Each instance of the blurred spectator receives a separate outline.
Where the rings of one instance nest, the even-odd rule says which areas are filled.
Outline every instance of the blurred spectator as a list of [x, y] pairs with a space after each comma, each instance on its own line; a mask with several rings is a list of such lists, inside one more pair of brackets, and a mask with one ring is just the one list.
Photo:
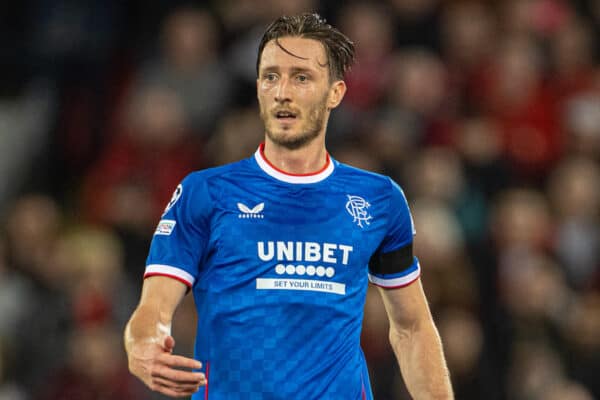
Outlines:
[[595, 399], [600, 397], [600, 383], [597, 378], [597, 372], [600, 368], [600, 292], [597, 290], [584, 293], [574, 302], [573, 306], [565, 316], [564, 332], [566, 359], [565, 365], [569, 367], [572, 375], [577, 379], [585, 384], [593, 394]]
[[546, 390], [542, 390], [539, 399], [542, 400], [593, 400], [594, 398], [592, 394], [582, 385], [573, 381], [566, 380], [550, 385]]
[[256, 96], [255, 84], [257, 71], [256, 67], [257, 49], [263, 33], [269, 23], [275, 18], [281, 15], [292, 15], [307, 12], [318, 12], [320, 7], [318, 0], [300, 0], [285, 2], [274, 0], [266, 0], [258, 2], [251, 0], [233, 0], [226, 2], [221, 2], [216, 6], [218, 13], [223, 21], [229, 43], [226, 50], [226, 63], [238, 87], [234, 101], [238, 106], [246, 106], [250, 103], [254, 104]]
[[417, 233], [414, 243], [415, 247], [414, 252], [422, 264], [427, 267], [422, 271], [423, 283], [433, 314], [444, 307], [453, 306], [461, 307], [471, 310], [477, 310], [479, 302], [475, 278], [470, 261], [464, 250], [464, 236], [456, 218], [448, 208], [439, 202], [423, 199], [417, 199], [412, 206], [412, 211]]
[[394, 108], [398, 111], [407, 113], [412, 116], [416, 130], [416, 134], [420, 142], [433, 145], [449, 144], [448, 131], [454, 112], [452, 105], [447, 102], [448, 78], [446, 68], [439, 57], [424, 49], [411, 49], [398, 53], [394, 60], [392, 72], [393, 78], [387, 94]]
[[27, 398], [25, 390], [15, 383], [13, 374], [14, 370], [12, 363], [12, 358], [15, 355], [9, 351], [10, 344], [0, 338], [0, 400], [26, 400]]
[[9, 263], [6, 246], [3, 238], [0, 238], [0, 341], [13, 339], [17, 337], [18, 333], [17, 327], [29, 312], [32, 306], [31, 301], [28, 296], [30, 289], [30, 284], [22, 272], [17, 270]]
[[[463, 162], [466, 185], [480, 191], [484, 196], [486, 203], [495, 197], [510, 181], [510, 172], [506, 161], [504, 157], [499, 129], [496, 123], [490, 118], [479, 115], [478, 116], [468, 117], [458, 120], [454, 127], [453, 138], [456, 148]], [[485, 217], [487, 221], [487, 212]]]
[[26, 85], [14, 98], [0, 98], [0, 154], [0, 204], [1, 208], [9, 207], [13, 194], [27, 186], [35, 185], [34, 190], [45, 190], [49, 189], [47, 182], [49, 171], [39, 171], [39, 160], [44, 159], [48, 144], [52, 141], [47, 128], [56, 113], [56, 88], [47, 81], [39, 80], [34, 80]]
[[[546, 198], [539, 192], [529, 188], [507, 188], [495, 195], [489, 217], [489, 239], [484, 242], [474, 255], [478, 268], [475, 270], [479, 286], [482, 309], [480, 314], [486, 335], [486, 353], [490, 358], [494, 373], [497, 377], [496, 390], [501, 398], [510, 398], [507, 385], [513, 342], [518, 336], [515, 332], [518, 327], [527, 326], [527, 316], [520, 318], [516, 329], [513, 325], [515, 315], [506, 302], [510, 302], [511, 291], [519, 290], [518, 295], [527, 296], [527, 287], [520, 284], [518, 277], [519, 265], [525, 265], [525, 276], [528, 283], [536, 273], [531, 270], [545, 270], [536, 263], [538, 259], [547, 260], [552, 222]], [[547, 295], [546, 282], [554, 283], [551, 275], [541, 285], [540, 295]], [[501, 286], [501, 279], [509, 283]], [[543, 300], [535, 298], [535, 305]], [[517, 276], [510, 275], [516, 272]]]
[[103, 74], [110, 58], [113, 42], [118, 30], [119, 1], [107, 1], [87, 0], [79, 2], [71, 2], [63, 0], [34, 0], [29, 2], [31, 43], [32, 47], [31, 52], [36, 62], [36, 72], [46, 75], [59, 80], [79, 80], [88, 84], [94, 82], [89, 79]]
[[[27, 297], [29, 305], [27, 314], [19, 321], [15, 321], [18, 336], [13, 337], [15, 355], [14, 368], [16, 380], [25, 387], [34, 388], [63, 361], [63, 351], [70, 325], [70, 313], [68, 299], [64, 287], [67, 278], [66, 272], [52, 259], [59, 232], [61, 228], [63, 216], [56, 203], [47, 196], [32, 194], [17, 199], [8, 214], [7, 231], [9, 260], [27, 279]], [[35, 361], [35, 369], [30, 363]]]
[[59, 197], [78, 176], [76, 172], [86, 168], [104, 142], [102, 131], [110, 98], [111, 63], [118, 45], [118, 38], [123, 22], [124, 2], [112, 0], [105, 1], [93, 0], [72, 1], [66, 0], [33, 0], [24, 2], [27, 15], [25, 24], [28, 66], [33, 76], [48, 82], [51, 87], [56, 87], [56, 103], [60, 106], [45, 127], [51, 138], [46, 145], [49, 151], [43, 160], [48, 170], [41, 168], [33, 173], [39, 184], [49, 185], [45, 189]]
[[416, 151], [418, 141], [417, 132], [409, 115], [401, 110], [391, 108], [380, 108], [380, 113], [370, 121], [370, 128], [359, 137], [345, 139], [338, 141], [330, 141], [330, 147], [334, 149], [343, 149], [347, 152], [352, 152], [351, 148], [358, 150], [374, 160], [370, 163], [375, 165], [373, 171], [385, 173], [400, 182], [403, 178], [402, 173]]
[[513, 322], [513, 334], [518, 337], [527, 337], [531, 335], [539, 335], [541, 339], [546, 339], [550, 335], [554, 334], [553, 329], [561, 323], [562, 316], [570, 302], [571, 298], [564, 276], [558, 265], [550, 259], [539, 253], [528, 253], [524, 250], [515, 252], [505, 257], [501, 261], [499, 275], [500, 298], [510, 315]]
[[370, 117], [357, 122], [353, 128], [361, 144], [384, 163], [386, 173], [399, 180], [402, 171], [416, 151], [416, 146], [425, 143], [446, 143], [448, 138], [449, 114], [453, 111], [445, 107], [446, 71], [438, 58], [433, 54], [423, 49], [408, 49], [401, 52], [396, 52], [389, 56], [389, 76], [382, 103]]
[[49, 197], [42, 194], [29, 194], [21, 197], [16, 200], [7, 214], [7, 225], [8, 255], [11, 264], [33, 281], [45, 284], [48, 283], [52, 287], [60, 286], [60, 275], [56, 274], [48, 267], [62, 222], [62, 216], [61, 211], [55, 201]]
[[43, 400], [83, 399], [90, 400], [113, 399], [129, 399], [133, 400], [146, 398], [142, 385], [127, 371], [127, 363], [120, 346], [120, 331], [108, 325], [100, 324], [90, 324], [73, 331], [69, 338], [69, 342], [63, 350], [67, 355], [63, 365], [38, 391], [36, 398]]
[[549, 183], [548, 195], [554, 207], [556, 218], [556, 227], [554, 235], [554, 245], [557, 256], [565, 267], [568, 276], [573, 287], [580, 289], [593, 287], [600, 288], [600, 188], [600, 166], [592, 160], [585, 158], [573, 158], [565, 158], [552, 173]]
[[439, 10], [440, 0], [390, 0], [389, 3], [394, 14], [395, 43], [397, 47], [423, 47], [433, 50], [438, 49], [440, 38]]
[[230, 75], [220, 62], [220, 38], [218, 24], [214, 16], [209, 11], [193, 8], [179, 8], [169, 15], [163, 23], [159, 54], [154, 58], [150, 58], [141, 67], [132, 89], [134, 97], [139, 91], [143, 92], [152, 87], [165, 87], [171, 90], [181, 104], [185, 120], [189, 122], [189, 128], [198, 135], [209, 136], [218, 118], [230, 101], [232, 91]]
[[389, 12], [383, 4], [357, 2], [346, 5], [341, 11], [337, 19], [340, 30], [350, 37], [355, 42], [356, 50], [356, 62], [346, 79], [348, 89], [342, 106], [353, 111], [365, 112], [378, 105], [383, 98], [384, 92], [389, 82], [390, 70], [390, 53], [393, 44], [392, 23]]
[[572, 96], [563, 103], [562, 114], [562, 124], [568, 138], [569, 146], [570, 150], [575, 153], [587, 156], [596, 160], [600, 160], [600, 68], [596, 68], [593, 85], [590, 88]]
[[[357, 44], [358, 62], [347, 78], [349, 90], [341, 107], [333, 112], [327, 133], [328, 149], [337, 160], [394, 177], [408, 194], [416, 225], [415, 252], [423, 267], [423, 282], [444, 342], [457, 398], [497, 400], [587, 400], [600, 397], [600, 151], [600, 1], [531, 0], [489, 1], [398, 0], [337, 2], [332, 0], [191, 2], [179, 0], [144, 2], [38, 0], [0, 5], [0, 32], [4, 61], [0, 67], [0, 212], [5, 222], [0, 233], [0, 400], [39, 398], [155, 398], [131, 383], [118, 342], [123, 321], [129, 313], [154, 227], [179, 180], [193, 170], [246, 158], [255, 151], [264, 133], [256, 108], [256, 54], [258, 41], [267, 24], [277, 15], [317, 11], [340, 26]], [[376, 289], [368, 288], [362, 341], [377, 399], [409, 399], [387, 338], [388, 324]], [[188, 295], [174, 322], [178, 354], [191, 354], [195, 326], [188, 314], [193, 300]]]
[[510, 370], [509, 386], [509, 393], [508, 398], [516, 400], [542, 399], [541, 394], [545, 392], [548, 387], [565, 379], [564, 371], [557, 353], [546, 344], [532, 341], [523, 341], [516, 343]]
[[497, 195], [495, 207], [491, 218], [490, 225], [497, 249], [507, 255], [512, 250], [522, 249], [528, 251], [544, 250], [549, 248], [552, 223], [548, 201], [541, 193], [532, 189], [507, 189]]
[[465, 97], [457, 100], [465, 101], [470, 108], [476, 106], [469, 103], [469, 98], [477, 89], [477, 79], [481, 79], [480, 75], [493, 56], [496, 25], [496, 21], [489, 8], [479, 1], [463, 1], [459, 2], [448, 2], [443, 9], [441, 25], [442, 29], [442, 52], [445, 62], [449, 68], [453, 84], [458, 87]]
[[135, 299], [134, 295], [136, 288], [131, 285], [124, 275], [124, 254], [121, 243], [117, 235], [108, 230], [82, 226], [71, 227], [68, 232], [62, 234], [55, 248], [54, 261], [66, 274], [64, 285], [70, 301], [73, 322], [79, 327], [85, 325], [115, 321], [119, 326], [123, 326], [135, 305]]
[[498, 122], [504, 150], [514, 169], [514, 174], [518, 181], [531, 182], [544, 177], [546, 173], [563, 153], [565, 142], [559, 128], [560, 124], [557, 100], [544, 84], [544, 64], [539, 45], [529, 36], [507, 36], [499, 48], [499, 52], [489, 74], [485, 98], [486, 111]]
[[389, 332], [389, 323], [382, 300], [377, 288], [371, 286], [367, 291], [363, 329], [361, 337], [361, 345], [365, 353], [366, 359], [370, 366], [370, 378], [375, 396], [382, 399], [403, 398], [396, 395], [397, 386], [400, 386], [400, 391], [407, 392], [400, 377], [400, 372], [393, 352], [387, 339]]
[[355, 145], [347, 144], [346, 146], [342, 145], [340, 147], [336, 147], [334, 155], [335, 159], [341, 162], [369, 171], [380, 173], [382, 173], [384, 169], [380, 159], [378, 159]]
[[497, 52], [497, 18], [493, 15], [492, 10], [481, 1], [463, 1], [459, 2], [447, 2], [444, 6], [440, 25], [442, 30], [442, 47], [441, 51], [448, 71], [450, 91], [444, 95], [449, 97], [459, 113], [478, 113], [484, 108], [482, 102], [485, 83], [491, 65]]
[[264, 133], [264, 127], [255, 109], [251, 108], [238, 108], [232, 110], [226, 117], [222, 118], [217, 128], [215, 133], [206, 146], [204, 155], [209, 165], [220, 165], [233, 162], [247, 157], [256, 150], [263, 139]]
[[487, 208], [483, 194], [477, 186], [467, 186], [465, 171], [462, 163], [456, 152], [450, 148], [430, 147], [421, 152], [406, 170], [410, 176], [407, 187], [416, 198], [423, 198], [441, 202], [447, 205], [457, 219], [460, 226], [461, 233], [466, 241], [475, 241], [482, 236], [486, 228], [486, 218]]
[[195, 139], [188, 133], [184, 114], [179, 98], [173, 91], [161, 86], [152, 86], [132, 98], [123, 125], [123, 130], [119, 132], [85, 179], [82, 189], [82, 215], [90, 221], [106, 224], [116, 228], [126, 242], [126, 265], [129, 272], [137, 271], [143, 262], [152, 231], [177, 184], [187, 174], [203, 165], [200, 149]]
[[594, 73], [593, 48], [592, 50], [593, 40], [592, 38], [593, 32], [583, 19], [574, 16], [562, 25], [557, 31], [551, 46], [554, 80], [553, 84], [556, 88], [557, 93], [563, 101], [573, 95], [589, 89], [593, 85]]
[[438, 326], [450, 372], [456, 399], [472, 399], [485, 398], [489, 393], [489, 387], [485, 378], [490, 378], [480, 371], [482, 371], [483, 332], [479, 323], [475, 316], [469, 312], [461, 309], [448, 307], [438, 318]]
[[529, 35], [539, 37], [550, 35], [556, 32], [568, 19], [572, 12], [569, 2], [561, 0], [510, 0], [502, 4], [502, 13], [504, 28], [508, 34]]

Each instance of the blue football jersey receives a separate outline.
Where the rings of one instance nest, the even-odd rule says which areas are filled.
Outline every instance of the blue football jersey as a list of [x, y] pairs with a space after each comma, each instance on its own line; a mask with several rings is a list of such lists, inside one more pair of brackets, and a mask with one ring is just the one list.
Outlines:
[[366, 363], [359, 343], [368, 281], [383, 287], [402, 287], [416, 280], [420, 273], [419, 261], [412, 256], [405, 267], [391, 272], [369, 269], [373, 256], [387, 254], [412, 245], [414, 229], [407, 202], [399, 186], [387, 177], [348, 166], [328, 157], [326, 166], [315, 174], [291, 175], [277, 169], [265, 159], [261, 146], [252, 157], [232, 164], [191, 173], [178, 186], [155, 231], [146, 265], [145, 276], [161, 275], [180, 280], [192, 289], [198, 314], [195, 358], [202, 362], [208, 385], [195, 394], [193, 399], [284, 399], [353, 400], [372, 399]]

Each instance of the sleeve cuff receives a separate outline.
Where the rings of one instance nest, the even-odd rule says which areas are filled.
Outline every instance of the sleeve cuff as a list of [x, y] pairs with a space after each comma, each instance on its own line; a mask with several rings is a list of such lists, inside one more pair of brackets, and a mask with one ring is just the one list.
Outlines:
[[404, 271], [399, 273], [382, 275], [378, 274], [369, 273], [368, 276], [369, 281], [375, 285], [385, 288], [399, 288], [407, 286], [413, 283], [420, 277], [421, 271], [419, 262], [415, 256], [415, 261], [411, 267]]
[[167, 265], [157, 264], [146, 265], [146, 267], [144, 275], [144, 279], [153, 276], [164, 276], [172, 278], [178, 280], [186, 285], [190, 288], [194, 285], [195, 279], [191, 274], [184, 270], [180, 268]]

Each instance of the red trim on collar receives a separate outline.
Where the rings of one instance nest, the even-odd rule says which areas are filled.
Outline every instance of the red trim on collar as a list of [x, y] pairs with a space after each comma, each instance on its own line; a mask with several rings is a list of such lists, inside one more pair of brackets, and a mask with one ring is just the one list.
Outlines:
[[305, 176], [312, 176], [317, 175], [323, 172], [328, 168], [330, 163], [331, 163], [329, 154], [326, 152], [326, 163], [322, 168], [317, 171], [309, 173], [302, 174], [298, 174], [290, 173], [280, 169], [274, 165], [268, 160], [264, 154], [265, 143], [264, 142], [259, 145], [259, 153], [262, 159], [272, 168], [278, 172], [290, 176], [302, 177]]

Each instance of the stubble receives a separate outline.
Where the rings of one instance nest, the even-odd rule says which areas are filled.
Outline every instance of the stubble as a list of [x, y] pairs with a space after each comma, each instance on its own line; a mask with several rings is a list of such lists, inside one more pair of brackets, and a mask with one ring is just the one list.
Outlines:
[[295, 134], [291, 134], [280, 128], [276, 127], [277, 123], [276, 119], [272, 118], [272, 113], [266, 109], [261, 105], [260, 110], [260, 114], [265, 127], [266, 135], [273, 143], [291, 150], [295, 150], [304, 146], [311, 142], [319, 136], [325, 125], [326, 119], [326, 109], [327, 95], [325, 95], [322, 100], [315, 104], [308, 112], [308, 118], [303, 121], [303, 125], [300, 132]]

